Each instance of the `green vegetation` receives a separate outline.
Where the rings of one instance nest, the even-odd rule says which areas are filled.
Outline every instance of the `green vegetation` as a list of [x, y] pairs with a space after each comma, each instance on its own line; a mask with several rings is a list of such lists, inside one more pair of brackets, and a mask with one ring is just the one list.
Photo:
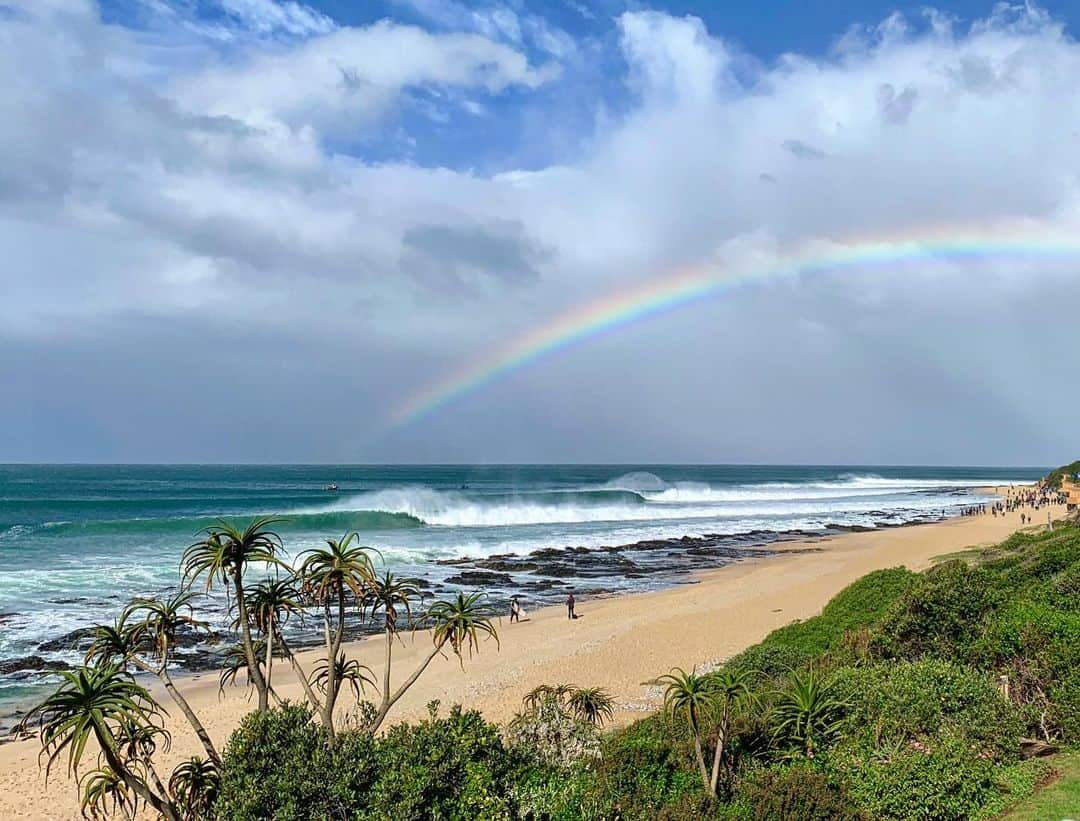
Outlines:
[[1080, 460], [1059, 468], [1051, 472], [1042, 482], [1047, 486], [1054, 489], [1060, 489], [1063, 479], [1072, 478], [1080, 475]]
[[[182, 556], [179, 590], [162, 598], [134, 599], [111, 625], [99, 625], [81, 668], [62, 675], [62, 686], [27, 714], [19, 729], [37, 728], [48, 773], [58, 758], [66, 754], [69, 775], [78, 781], [84, 817], [136, 816], [145, 808], [166, 819], [313, 817], [343, 817], [373, 783], [357, 781], [368, 759], [353, 760], [366, 749], [392, 708], [441, 652], [452, 651], [464, 666], [464, 652], [473, 655], [487, 637], [499, 643], [492, 613], [478, 593], [424, 606], [419, 587], [410, 580], [375, 572], [374, 549], [360, 545], [353, 533], [301, 554], [297, 569], [283, 561], [284, 545], [266, 517], [241, 527], [225, 521], [206, 529]], [[205, 592], [222, 587], [238, 644], [226, 652], [219, 687], [235, 685], [242, 673], [257, 695], [257, 708], [222, 756], [170, 674], [179, 640], [208, 627], [194, 616], [193, 603], [202, 595], [191, 586], [205, 578]], [[172, 741], [163, 727], [164, 710], [134, 677], [135, 670], [158, 677], [207, 754], [184, 761], [164, 780], [155, 765], [156, 754]], [[341, 650], [349, 621], [374, 623], [385, 635], [385, 661], [381, 686], [372, 671]], [[302, 668], [281, 629], [293, 617], [321, 620], [326, 652], [310, 673]], [[433, 644], [418, 666], [391, 691], [392, 649], [401, 629], [429, 628]], [[302, 708], [283, 705], [274, 688], [274, 660], [286, 660], [306, 696]], [[432, 719], [433, 724], [390, 730], [388, 744], [416, 748], [431, 727], [444, 728]], [[446, 801], [468, 807], [480, 786], [477, 767], [459, 768], [465, 793], [450, 793]], [[579, 694], [577, 707], [600, 719], [611, 715], [611, 703], [600, 690]], [[438, 742], [448, 750], [460, 743], [459, 735], [483, 720], [454, 710], [449, 720], [453, 732]], [[337, 745], [340, 699], [351, 693], [351, 738]], [[333, 796], [322, 786], [346, 752], [351, 772]], [[418, 796], [398, 795], [392, 800], [407, 812], [429, 800], [429, 791]], [[96, 767], [79, 777], [88, 743], [96, 750]], [[377, 704], [361, 701], [368, 688], [377, 692]], [[484, 725], [484, 732], [498, 740], [498, 732]], [[432, 762], [413, 762], [416, 772]], [[431, 795], [444, 796], [443, 785]], [[251, 583], [254, 567], [261, 576]]]
[[1051, 761], [1053, 772], [1049, 774], [1045, 785], [1033, 795], [1014, 805], [1001, 817], [1002, 821], [1056, 821], [1080, 816], [1080, 752], [1075, 751], [1055, 756]]
[[[282, 587], [249, 585], [240, 611], [240, 548], [222, 551], [214, 540], [247, 539], [243, 531], [220, 531], [192, 550], [188, 571], [230, 581], [233, 606], [250, 627], [221, 679], [225, 685], [253, 666], [260, 668], [268, 705], [248, 716], [218, 757], [208, 737], [205, 756], [182, 763], [165, 784], [154, 769], [154, 753], [170, 740], [161, 728], [161, 709], [132, 677], [129, 668], [150, 670], [166, 683], [177, 632], [199, 628], [190, 613], [188, 592], [162, 602], [133, 602], [113, 626], [102, 627], [84, 669], [66, 676], [62, 687], [35, 711], [48, 767], [63, 756], [74, 773], [89, 741], [102, 747], [97, 766], [82, 777], [84, 815], [101, 818], [147, 805], [165, 818], [294, 819], [728, 819], [851, 819], [990, 819], [1011, 808], [1010, 818], [1064, 819], [1080, 811], [1080, 525], [1064, 524], [1051, 532], [1021, 533], [996, 546], [916, 574], [899, 568], [872, 573], [840, 592], [817, 617], [784, 627], [708, 674], [676, 669], [652, 682], [664, 695], [665, 710], [624, 728], [602, 732], [616, 705], [598, 688], [551, 684], [526, 695], [522, 710], [506, 728], [456, 706], [443, 716], [434, 702], [425, 721], [382, 728], [387, 711], [443, 648], [464, 659], [496, 634], [489, 613], [476, 595], [435, 603], [421, 613], [415, 587], [388, 574], [376, 578], [367, 555], [347, 537], [304, 559], [298, 579], [281, 570]], [[433, 627], [432, 655], [398, 689], [340, 652], [342, 624], [353, 610], [382, 619], [388, 667], [396, 633], [407, 621]], [[278, 627], [285, 619], [310, 609], [319, 613], [327, 640], [326, 658], [310, 676], [300, 669]], [[305, 685], [306, 703], [272, 707], [275, 658], [285, 660]], [[326, 707], [348, 692], [356, 703], [349, 720], [336, 726]]]

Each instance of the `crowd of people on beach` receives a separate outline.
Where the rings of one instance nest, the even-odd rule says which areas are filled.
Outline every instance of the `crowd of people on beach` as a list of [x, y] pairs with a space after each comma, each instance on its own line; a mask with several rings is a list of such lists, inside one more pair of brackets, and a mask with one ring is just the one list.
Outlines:
[[1020, 512], [1021, 524], [1029, 524], [1033, 522], [1033, 513], [1052, 505], [1065, 505], [1069, 502], [1068, 493], [1041, 486], [1037, 486], [1030, 488], [1010, 488], [1006, 497], [991, 505], [983, 504], [961, 508], [960, 516], [972, 516], [990, 514], [995, 517], [1015, 512]]

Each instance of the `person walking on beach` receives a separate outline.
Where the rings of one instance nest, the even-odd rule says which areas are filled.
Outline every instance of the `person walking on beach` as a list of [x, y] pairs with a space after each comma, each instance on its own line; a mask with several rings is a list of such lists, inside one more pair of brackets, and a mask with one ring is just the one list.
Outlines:
[[568, 610], [568, 618], [572, 620], [572, 619], [576, 619], [575, 610], [575, 598], [572, 592], [570, 592], [566, 601], [566, 605]]
[[510, 604], [510, 623], [520, 622], [520, 615], [521, 611], [517, 596], [512, 596]]

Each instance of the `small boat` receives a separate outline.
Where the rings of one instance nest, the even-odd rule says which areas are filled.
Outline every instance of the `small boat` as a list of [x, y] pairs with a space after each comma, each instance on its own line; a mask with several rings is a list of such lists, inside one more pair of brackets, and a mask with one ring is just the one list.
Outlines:
[[325, 487], [325, 491], [337, 492], [339, 488], [337, 484], [331, 483]]

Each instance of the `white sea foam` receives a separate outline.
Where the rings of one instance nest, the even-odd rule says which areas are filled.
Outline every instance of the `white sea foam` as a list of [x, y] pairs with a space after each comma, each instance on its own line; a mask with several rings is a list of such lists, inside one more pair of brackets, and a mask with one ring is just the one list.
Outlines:
[[605, 499], [596, 495], [597, 488], [560, 492], [547, 502], [543, 493], [486, 496], [467, 492], [447, 492], [414, 486], [363, 493], [305, 513], [377, 511], [408, 514], [431, 526], [450, 528], [482, 528], [585, 523], [648, 522], [711, 520], [722, 522], [745, 518], [776, 517], [837, 516], [898, 509], [931, 511], [979, 501], [982, 497], [947, 495], [944, 491], [958, 490], [969, 485], [935, 480], [894, 480], [875, 477], [854, 477], [833, 482], [738, 485], [714, 487], [704, 483], [682, 482], [649, 491], [642, 489], [663, 481], [649, 473], [633, 473], [608, 483], [603, 490], [621, 490], [639, 494], [644, 503]]

